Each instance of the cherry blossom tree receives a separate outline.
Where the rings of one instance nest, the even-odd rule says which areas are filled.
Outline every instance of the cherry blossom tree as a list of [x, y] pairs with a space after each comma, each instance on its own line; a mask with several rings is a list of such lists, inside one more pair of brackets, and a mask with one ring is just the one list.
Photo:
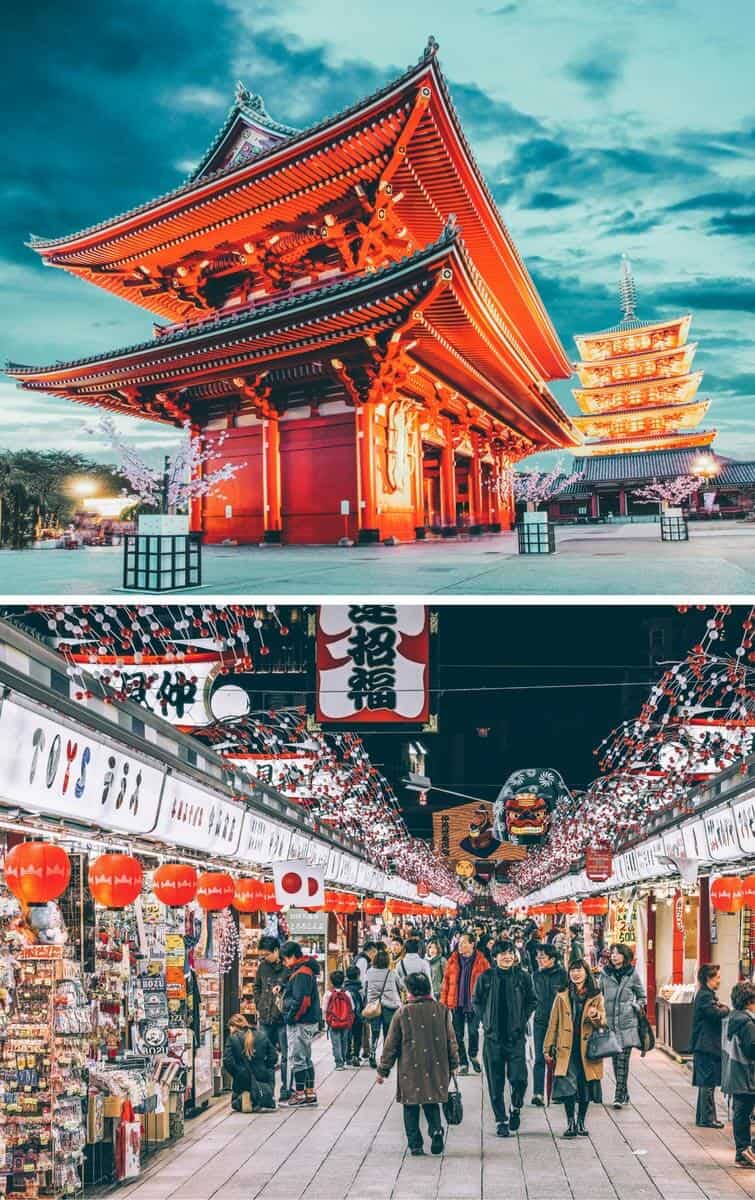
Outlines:
[[569, 486], [583, 478], [582, 472], [573, 472], [569, 474], [565, 474], [561, 463], [557, 463], [549, 472], [513, 472], [513, 487], [515, 499], [534, 506], [549, 501], [565, 491]]
[[90, 433], [104, 435], [120, 459], [120, 470], [127, 479], [132, 489], [143, 503], [164, 513], [186, 511], [193, 500], [213, 494], [220, 494], [217, 489], [220, 484], [233, 478], [246, 463], [226, 463], [210, 471], [202, 470], [206, 463], [217, 457], [227, 435], [222, 431], [212, 442], [200, 435], [193, 433], [189, 422], [184, 423], [184, 441], [174, 454], [166, 456], [163, 470], [150, 466], [120, 434], [112, 417], [106, 414]]
[[655, 478], [648, 484], [634, 490], [632, 494], [638, 499], [644, 502], [655, 502], [663, 506], [679, 507], [686, 502], [702, 485], [704, 481], [698, 476], [682, 475], [672, 479], [662, 480]]

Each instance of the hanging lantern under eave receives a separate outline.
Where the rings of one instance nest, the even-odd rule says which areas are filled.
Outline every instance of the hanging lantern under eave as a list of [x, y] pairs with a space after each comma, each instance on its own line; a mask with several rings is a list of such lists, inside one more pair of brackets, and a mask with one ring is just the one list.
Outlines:
[[212, 912], [221, 910], [228, 907], [234, 900], [234, 882], [231, 876], [224, 872], [205, 872], [199, 875], [196, 898], [198, 903], [206, 911]]
[[742, 891], [743, 905], [751, 909], [755, 909], [755, 875], [750, 875], [742, 879]]
[[565, 901], [556, 902], [555, 909], [556, 913], [563, 915], [577, 915], [579, 906], [576, 901], [570, 900]]
[[196, 896], [198, 882], [197, 873], [194, 867], [189, 864], [163, 864], [154, 871], [153, 882], [154, 891], [158, 900], [168, 907], [178, 907], [189, 904]]
[[584, 899], [581, 905], [583, 916], [602, 916], [607, 914], [609, 906], [608, 896], [592, 896]]
[[29, 905], [40, 905], [56, 899], [65, 891], [70, 881], [71, 867], [69, 856], [63, 848], [47, 842], [25, 842], [15, 845], [6, 855], [3, 866], [6, 886], [18, 899]]
[[235, 881], [232, 905], [238, 912], [249, 913], [261, 910], [264, 894], [262, 881], [254, 878], [240, 878]]
[[728, 913], [738, 913], [743, 906], [743, 880], [736, 876], [721, 876], [714, 881], [710, 888], [710, 902], [717, 911]]
[[262, 886], [262, 901], [260, 906], [261, 910], [267, 913], [280, 912], [283, 910], [283, 906], [277, 903], [274, 884], [271, 882], [265, 882]]
[[132, 903], [141, 894], [143, 879], [142, 869], [138, 860], [130, 855], [114, 853], [100, 855], [89, 867], [89, 888], [96, 902], [109, 909], [122, 909]]

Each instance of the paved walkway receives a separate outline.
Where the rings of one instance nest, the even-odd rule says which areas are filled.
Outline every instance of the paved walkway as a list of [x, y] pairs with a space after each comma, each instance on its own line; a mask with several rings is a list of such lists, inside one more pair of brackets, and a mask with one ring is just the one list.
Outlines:
[[[465, 1110], [464, 1124], [450, 1130], [444, 1155], [416, 1158], [407, 1155], [400, 1108], [394, 1101], [395, 1074], [380, 1088], [370, 1068], [334, 1072], [328, 1043], [322, 1037], [315, 1042], [319, 1107], [305, 1111], [282, 1108], [270, 1115], [248, 1116], [232, 1113], [226, 1103], [188, 1125], [188, 1134], [177, 1147], [162, 1153], [141, 1179], [119, 1189], [117, 1196], [134, 1200], [486, 1200], [738, 1200], [755, 1195], [755, 1174], [735, 1168], [729, 1126], [722, 1132], [694, 1128], [694, 1092], [687, 1072], [657, 1050], [643, 1060], [633, 1055], [630, 1108], [616, 1112], [610, 1107], [592, 1107], [587, 1117], [591, 1139], [561, 1140], [565, 1122], [561, 1105], [546, 1110], [524, 1107], [520, 1135], [498, 1140], [481, 1078], [471, 1075], [461, 1080]], [[612, 1080], [603, 1088], [607, 1099], [613, 1098]]]
[[[327, 595], [598, 595], [752, 595], [755, 591], [755, 524], [722, 522], [691, 527], [689, 543], [660, 543], [657, 524], [563, 528], [557, 531], [557, 554], [539, 557], [517, 555], [513, 533], [408, 544], [392, 547], [249, 547], [211, 546], [203, 549], [203, 595], [275, 596], [305, 599]], [[121, 548], [93, 548], [74, 551], [50, 550], [0, 551], [0, 596], [110, 595], [121, 587]]]

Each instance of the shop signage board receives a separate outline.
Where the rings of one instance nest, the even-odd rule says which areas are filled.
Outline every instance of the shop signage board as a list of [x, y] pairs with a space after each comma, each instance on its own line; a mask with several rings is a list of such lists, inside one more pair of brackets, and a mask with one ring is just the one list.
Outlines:
[[737, 802], [732, 807], [738, 839], [744, 852], [748, 854], [755, 854], [755, 794]]
[[[193, 651], [185, 654], [182, 662], [178, 663], [151, 655], [134, 655], [115, 658], [98, 656], [95, 662], [89, 661], [90, 655], [72, 655], [73, 660], [85, 671], [99, 680], [110, 679], [114, 688], [155, 715], [174, 725], [184, 727], [200, 727], [212, 723], [215, 719], [210, 707], [210, 695], [221, 665], [221, 657], [217, 652]], [[81, 689], [75, 679], [71, 685], [72, 699]]]
[[682, 833], [685, 853], [688, 858], [707, 860], [711, 857], [709, 850], [705, 824], [701, 818], [687, 823], [682, 826]]
[[315, 617], [314, 655], [315, 663], [313, 700], [309, 710], [315, 727], [342, 729], [390, 728], [419, 730], [434, 727], [431, 672], [432, 673], [435, 618], [425, 606], [348, 604], [320, 606]]
[[7, 697], [0, 708], [0, 742], [3, 747], [0, 795], [4, 801], [38, 813], [61, 817], [119, 832], [145, 835], [153, 830], [158, 816], [164, 777], [163, 771], [132, 755], [126, 754], [73, 723], [32, 710]]
[[283, 826], [247, 811], [245, 818], [244, 830], [239, 855], [242, 861], [263, 866], [287, 858], [290, 850], [291, 830]]
[[597, 882], [605, 882], [611, 877], [613, 870], [613, 855], [610, 847], [587, 847], [585, 858], [585, 871], [588, 879]]
[[236, 856], [241, 842], [245, 806], [204, 789], [181, 777], [169, 776], [166, 781], [165, 792], [158, 821], [154, 833], [160, 839], [207, 852], [209, 855]]
[[742, 853], [739, 843], [734, 816], [731, 809], [725, 807], [703, 818], [707, 839], [710, 857], [717, 862], [731, 861], [741, 857]]
[[313, 776], [318, 763], [314, 754], [307, 754], [257, 755], [259, 754], [234, 753], [224, 754], [227, 760], [244, 769], [254, 779], [274, 788], [285, 796], [298, 800], [309, 799], [313, 794]]

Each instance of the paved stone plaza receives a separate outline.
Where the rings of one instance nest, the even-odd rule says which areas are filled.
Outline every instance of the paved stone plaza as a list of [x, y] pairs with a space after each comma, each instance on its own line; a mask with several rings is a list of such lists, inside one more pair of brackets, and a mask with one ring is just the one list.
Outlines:
[[[542, 594], [605, 595], [752, 594], [755, 589], [755, 524], [724, 522], [691, 527], [689, 543], [661, 544], [657, 524], [562, 528], [558, 530], [556, 555], [519, 557], [513, 533], [384, 547], [303, 547], [211, 546], [204, 549], [202, 592], [208, 595], [256, 595], [304, 597], [353, 593], [439, 595], [523, 595]], [[0, 593], [7, 595], [107, 595], [121, 587], [122, 551], [118, 547], [105, 549], [0, 551]]]
[[[565, 1124], [562, 1105], [545, 1110], [524, 1107], [520, 1135], [498, 1140], [481, 1076], [461, 1079], [465, 1108], [464, 1124], [450, 1130], [444, 1156], [430, 1157], [413, 1158], [407, 1155], [400, 1108], [394, 1103], [395, 1074], [380, 1088], [370, 1068], [335, 1072], [328, 1042], [322, 1037], [315, 1044], [319, 1107], [303, 1111], [280, 1108], [275, 1114], [250, 1116], [232, 1113], [226, 1101], [189, 1125], [179, 1153], [164, 1151], [139, 1180], [118, 1189], [119, 1196], [133, 1200], [405, 1200], [685, 1200], [732, 1200], [755, 1195], [755, 1175], [734, 1167], [730, 1132], [694, 1127], [695, 1094], [688, 1072], [657, 1050], [643, 1060], [633, 1056], [632, 1106], [617, 1112], [609, 1107], [592, 1107], [587, 1117], [591, 1138], [565, 1141], [560, 1137]], [[605, 1095], [612, 1099], [612, 1080], [606, 1080]]]

